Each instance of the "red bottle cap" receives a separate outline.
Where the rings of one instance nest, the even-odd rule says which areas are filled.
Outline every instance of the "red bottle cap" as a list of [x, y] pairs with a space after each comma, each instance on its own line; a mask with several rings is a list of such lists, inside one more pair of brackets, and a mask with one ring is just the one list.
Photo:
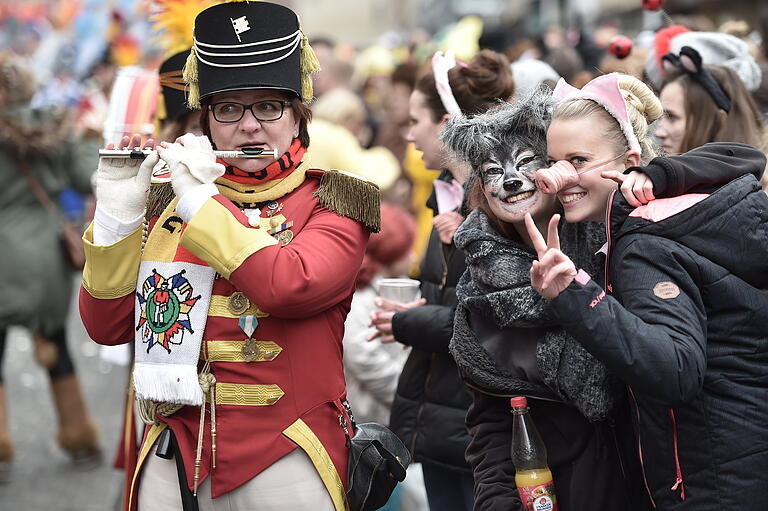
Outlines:
[[519, 396], [511, 398], [510, 403], [513, 409], [514, 408], [526, 408], [527, 404], [527, 400], [525, 396]]

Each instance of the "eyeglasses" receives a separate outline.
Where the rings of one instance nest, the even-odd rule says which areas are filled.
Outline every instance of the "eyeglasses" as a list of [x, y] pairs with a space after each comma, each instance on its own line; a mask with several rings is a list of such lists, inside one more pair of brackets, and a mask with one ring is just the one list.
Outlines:
[[235, 102], [220, 102], [211, 104], [210, 108], [215, 120], [222, 123], [234, 123], [240, 121], [243, 117], [246, 110], [250, 110], [254, 117], [258, 120], [264, 122], [279, 120], [283, 115], [285, 107], [291, 105], [291, 102], [278, 100], [262, 100], [248, 105]]

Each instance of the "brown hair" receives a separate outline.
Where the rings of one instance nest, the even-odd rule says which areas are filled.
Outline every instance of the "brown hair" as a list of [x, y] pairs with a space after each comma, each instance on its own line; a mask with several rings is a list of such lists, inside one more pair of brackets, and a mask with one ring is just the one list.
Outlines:
[[754, 101], [741, 80], [733, 70], [723, 66], [705, 66], [731, 101], [731, 109], [728, 113], [719, 109], [705, 88], [684, 71], [676, 71], [668, 75], [662, 85], [662, 89], [671, 83], [677, 83], [682, 87], [685, 97], [686, 131], [681, 142], [680, 152], [683, 153], [709, 142], [741, 142], [762, 148], [763, 127], [761, 117]]
[[[303, 147], [308, 148], [310, 141], [308, 126], [311, 121], [312, 115], [310, 107], [303, 102], [298, 96], [285, 94], [285, 99], [290, 101], [294, 114], [299, 120], [299, 138]], [[212, 100], [212, 95], [201, 99], [200, 124], [203, 134], [207, 136], [215, 148], [214, 142], [211, 136], [209, 118], [210, 105]]]
[[[490, 50], [482, 50], [472, 58], [468, 64], [455, 66], [448, 73], [449, 83], [454, 97], [463, 113], [470, 114], [480, 113], [488, 109], [500, 100], [507, 100], [514, 94], [514, 84], [509, 61], [504, 55]], [[415, 88], [426, 96], [426, 104], [431, 109], [433, 122], [439, 122], [447, 112], [438, 94], [433, 72], [431, 68], [417, 80]]]

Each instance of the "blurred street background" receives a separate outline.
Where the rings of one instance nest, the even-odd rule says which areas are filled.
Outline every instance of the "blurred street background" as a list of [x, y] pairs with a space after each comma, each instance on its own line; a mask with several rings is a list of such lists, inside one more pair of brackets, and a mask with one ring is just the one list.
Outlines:
[[12, 475], [8, 484], [0, 484], [0, 508], [4, 511], [20, 510], [39, 511], [51, 510], [64, 511], [110, 511], [119, 509], [122, 492], [122, 472], [111, 468], [123, 417], [123, 405], [119, 396], [124, 395], [129, 368], [101, 360], [99, 347], [87, 336], [77, 312], [75, 299], [69, 318], [69, 347], [80, 377], [87, 403], [98, 424], [105, 453], [104, 460], [93, 469], [75, 469], [66, 455], [55, 442], [57, 422], [49, 388], [48, 374], [34, 361], [32, 341], [28, 331], [20, 328], [11, 329], [6, 344], [5, 362], [6, 386], [10, 430], [16, 451]]

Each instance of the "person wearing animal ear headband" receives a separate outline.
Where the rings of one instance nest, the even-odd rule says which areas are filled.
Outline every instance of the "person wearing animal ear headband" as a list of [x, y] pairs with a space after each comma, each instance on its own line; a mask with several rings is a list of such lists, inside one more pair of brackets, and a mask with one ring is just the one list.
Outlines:
[[[293, 10], [268, 2], [229, 2], [206, 8], [195, 18], [194, 43], [182, 74], [189, 89], [187, 106], [199, 109], [204, 136], [185, 134], [172, 143], [163, 143], [143, 161], [103, 156], [97, 174], [97, 212], [84, 237], [87, 259], [80, 296], [80, 314], [91, 337], [101, 344], [135, 343], [133, 379], [140, 415], [147, 425], [135, 473], [126, 490], [125, 508], [130, 510], [229, 509], [345, 511], [348, 464], [347, 434], [351, 423], [347, 408], [342, 356], [343, 327], [369, 234], [379, 230], [379, 188], [348, 173], [312, 169], [303, 158], [308, 146], [312, 72], [317, 71], [317, 62]], [[145, 220], [147, 196], [152, 170], [159, 157], [168, 165], [174, 198]], [[268, 158], [217, 157], [213, 149], [225, 151], [275, 150]], [[138, 137], [124, 137], [118, 148], [139, 145]]]
[[[560, 243], [557, 214], [550, 220], [545, 240], [531, 216], [526, 217], [527, 230], [538, 258], [530, 266], [531, 286], [549, 302], [554, 317], [586, 350], [628, 385], [638, 448], [648, 495], [655, 509], [680, 510], [740, 509], [745, 501], [768, 503], [768, 448], [765, 443], [768, 410], [764, 405], [766, 377], [765, 325], [761, 315], [768, 306], [768, 231], [768, 198], [757, 181], [765, 169], [766, 157], [754, 147], [736, 142], [711, 142], [679, 156], [655, 157], [649, 138], [649, 122], [661, 114], [661, 104], [649, 88], [635, 77], [614, 74], [597, 78], [579, 90], [561, 82], [553, 93], [560, 100], [547, 133], [549, 158], [569, 162], [578, 170], [579, 182], [558, 194], [568, 223], [607, 219], [604, 278], [579, 268]], [[654, 200], [640, 206], [625, 199], [610, 179], [638, 170], [652, 177]], [[662, 189], [671, 196], [659, 199]]]
[[763, 145], [763, 126], [759, 112], [750, 94], [735, 71], [726, 66], [711, 66], [702, 61], [700, 54], [693, 47], [683, 46], [679, 54], [667, 53], [662, 59], [667, 74], [661, 88], [660, 99], [665, 113], [659, 122], [655, 133], [660, 142], [663, 151], [671, 155], [681, 154], [709, 142], [724, 141], [741, 142], [759, 147]]

